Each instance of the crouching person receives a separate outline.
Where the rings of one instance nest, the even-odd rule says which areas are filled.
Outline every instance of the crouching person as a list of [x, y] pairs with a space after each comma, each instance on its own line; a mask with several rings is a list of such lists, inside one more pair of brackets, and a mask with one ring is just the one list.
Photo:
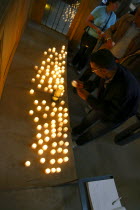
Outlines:
[[[92, 72], [96, 74], [96, 76], [93, 81], [89, 81], [84, 83], [80, 81], [77, 81], [77, 91], [78, 95], [90, 105], [91, 109], [88, 114], [84, 118], [80, 124], [72, 129], [72, 135], [77, 145], [82, 145], [88, 142], [93, 140], [103, 134], [116, 127], [122, 123], [130, 117], [136, 114], [138, 109], [140, 94], [139, 84], [133, 75], [125, 68], [119, 64], [116, 63], [114, 57], [110, 51], [106, 49], [101, 49], [91, 55], [90, 64]], [[98, 87], [98, 93], [96, 98], [91, 93]]]

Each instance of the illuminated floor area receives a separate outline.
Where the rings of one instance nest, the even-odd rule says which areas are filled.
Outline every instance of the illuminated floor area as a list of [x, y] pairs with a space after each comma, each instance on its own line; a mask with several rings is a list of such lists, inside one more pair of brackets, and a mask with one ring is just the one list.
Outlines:
[[[27, 209], [35, 209], [39, 210], [52, 209], [72, 209], [76, 199], [75, 209], [79, 209], [80, 203], [77, 202], [78, 196], [78, 192], [76, 187], [64, 187], [56, 188], [50, 187], [55, 185], [76, 179], [76, 174], [73, 153], [70, 136], [64, 142], [69, 142], [70, 146], [62, 144], [62, 138], [53, 138], [54, 142], [58, 142], [52, 145], [53, 141], [48, 141], [47, 137], [44, 145], [48, 144], [48, 149], [44, 152], [42, 156], [38, 154], [38, 151], [31, 148], [32, 143], [37, 143], [40, 149], [43, 142], [38, 143], [38, 138], [42, 134], [40, 130], [40, 126], [38, 126], [38, 132], [36, 129], [37, 125], [34, 121], [35, 117], [40, 115], [37, 113], [45, 113], [44, 117], [39, 119], [39, 124], [43, 127], [47, 121], [46, 116], [48, 115], [50, 121], [54, 120], [51, 113], [55, 107], [51, 106], [50, 100], [51, 98], [51, 93], [45, 92], [37, 88], [37, 83], [31, 82], [31, 78], [36, 78], [37, 70], [33, 69], [35, 65], [40, 65], [42, 60], [46, 59], [48, 56], [44, 57], [43, 52], [49, 48], [56, 47], [58, 52], [63, 45], [67, 45], [67, 41], [63, 35], [45, 28], [46, 27], [29, 23], [22, 37], [13, 60], [6, 82], [0, 105], [0, 202], [1, 204], [0, 209], [6, 210], [11, 209]], [[37, 105], [33, 103], [37, 98], [45, 112], [39, 112], [40, 107], [36, 111]], [[23, 163], [27, 160], [31, 160], [31, 167], [25, 167]], [[64, 93], [63, 99], [65, 102], [63, 109], [67, 107], [67, 94]], [[45, 164], [40, 164], [39, 159], [44, 156], [46, 160]], [[34, 110], [35, 113], [34, 117], [29, 115], [29, 110]], [[45, 170], [47, 167], [51, 170], [51, 174], [45, 174]], [[29, 94], [29, 92], [33, 87], [35, 91], [35, 94]], [[44, 131], [47, 135], [48, 130], [44, 127]], [[61, 172], [57, 171], [57, 168], [61, 168]], [[67, 156], [70, 160], [63, 159]], [[61, 120], [61, 116], [55, 118]], [[57, 155], [53, 153], [55, 149], [55, 153], [59, 151]], [[48, 105], [50, 106], [50, 110], [47, 109]], [[67, 117], [66, 112], [62, 113]], [[46, 100], [46, 104], [44, 104], [43, 100]], [[65, 149], [66, 154], [62, 153]], [[43, 140], [46, 137], [42, 136]], [[69, 132], [64, 132], [67, 133], [69, 136]], [[57, 129], [57, 127], [51, 129]]]

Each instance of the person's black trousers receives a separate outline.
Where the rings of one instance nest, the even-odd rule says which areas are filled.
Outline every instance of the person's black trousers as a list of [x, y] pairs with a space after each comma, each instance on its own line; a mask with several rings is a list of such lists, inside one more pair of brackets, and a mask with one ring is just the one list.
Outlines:
[[97, 42], [97, 39], [91, 36], [86, 32], [84, 32], [84, 33], [81, 40], [80, 47], [80, 48], [72, 60], [72, 63], [75, 67], [77, 64], [77, 70], [79, 70], [79, 71], [83, 69], [87, 63], [89, 59], [89, 57], [91, 54]]

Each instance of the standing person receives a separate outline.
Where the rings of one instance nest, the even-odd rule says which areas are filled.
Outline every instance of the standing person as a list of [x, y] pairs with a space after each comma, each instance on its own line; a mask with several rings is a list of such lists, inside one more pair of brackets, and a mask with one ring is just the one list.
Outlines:
[[116, 16], [114, 12], [115, 11], [118, 9], [120, 0], [108, 0], [106, 6], [99, 6], [94, 9], [88, 17], [86, 22], [88, 27], [86, 27], [85, 31], [82, 37], [80, 45], [80, 48], [76, 55], [74, 57], [72, 61], [72, 65], [75, 66], [77, 65], [77, 71], [81, 71], [84, 67], [86, 64], [88, 60], [88, 58], [97, 42], [97, 40], [101, 35], [102, 37], [102, 32], [104, 31], [116, 22]]
[[[123, 16], [113, 25], [108, 29], [106, 30], [105, 35], [106, 39], [105, 37], [106, 42], [102, 45], [100, 49], [101, 49], [105, 48], [110, 50], [114, 56], [118, 61], [119, 62], [125, 64], [123, 65], [127, 64], [122, 61], [124, 60], [126, 61], [132, 57], [131, 64], [131, 70], [136, 71], [134, 70], [139, 69], [140, 61], [140, 59], [133, 59], [135, 55], [135, 57], [139, 55], [140, 45], [140, 4], [136, 9], [135, 15], [129, 14], [127, 14]], [[89, 67], [80, 78], [81, 81], [85, 81], [89, 79], [89, 78], [92, 74], [92, 73]], [[126, 66], [129, 70], [129, 65]]]
[[[116, 127], [122, 123], [130, 117], [136, 114], [138, 109], [140, 94], [139, 84], [133, 75], [125, 68], [119, 64], [116, 63], [114, 57], [110, 51], [106, 49], [101, 49], [91, 55], [90, 63], [92, 71], [97, 75], [94, 81], [89, 81], [84, 84], [84, 83], [80, 81], [78, 82], [77, 91], [78, 95], [84, 100], [91, 106], [91, 111], [84, 118], [80, 124], [72, 129], [72, 133], [73, 137], [77, 137], [76, 142], [78, 145], [82, 145], [94, 139], [112, 129]], [[98, 95], [99, 96], [95, 97], [89, 93], [93, 91], [98, 87]]]

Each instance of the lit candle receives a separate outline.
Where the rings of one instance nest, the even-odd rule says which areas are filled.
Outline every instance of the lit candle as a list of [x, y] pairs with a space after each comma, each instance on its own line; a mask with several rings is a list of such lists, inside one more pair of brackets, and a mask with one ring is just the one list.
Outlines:
[[39, 89], [43, 86], [40, 84], [38, 84], [37, 87]]
[[31, 95], [34, 94], [34, 90], [32, 88], [29, 92]]
[[40, 102], [38, 100], [34, 100], [34, 104], [36, 105]]
[[68, 117], [68, 113], [65, 113], [64, 116], [65, 118]]
[[40, 78], [40, 74], [38, 74], [37, 73], [36, 78]]
[[63, 133], [63, 138], [67, 138], [68, 136], [69, 135], [65, 133], [64, 135]]
[[56, 147], [57, 146], [57, 142], [53, 142], [52, 145], [52, 147]]
[[60, 113], [59, 112], [58, 117], [62, 117], [62, 113]]
[[50, 116], [52, 117], [55, 116], [55, 112], [51, 112]]
[[56, 52], [55, 55], [56, 56], [59, 54]]
[[53, 109], [54, 112], [57, 112], [57, 108], [55, 106]]
[[64, 87], [63, 85], [59, 85], [57, 89], [55, 90], [54, 95], [52, 98], [54, 100], [58, 100], [61, 95], [62, 91], [63, 93]]
[[62, 100], [60, 103], [62, 105], [66, 104], [64, 103], [66, 102]]
[[56, 122], [56, 120], [52, 120], [51, 123], [51, 124], [55, 124]]
[[49, 76], [49, 72], [48, 72], [44, 75]]
[[51, 159], [50, 161], [50, 165], [51, 163], [52, 165], [57, 161], [55, 159]]
[[57, 152], [55, 151], [57, 150], [53, 149], [49, 152], [53, 155]]
[[63, 131], [67, 132], [65, 131], [68, 131], [68, 127], [64, 127], [63, 130]]
[[48, 168], [46, 170], [45, 168], [45, 173], [48, 174], [52, 171]]
[[57, 169], [56, 167], [56, 172], [59, 173], [61, 172], [61, 168], [59, 166]]
[[47, 118], [47, 114], [45, 112], [43, 115], [44, 120], [45, 119]]
[[42, 100], [42, 105], [45, 105], [46, 104], [46, 100]]
[[48, 91], [48, 87], [45, 87], [44, 90], [46, 93]]
[[36, 149], [37, 148], [37, 144], [35, 143], [34, 143], [31, 145], [32, 149]]
[[38, 70], [38, 66], [34, 66], [34, 69], [37, 70]]
[[37, 139], [41, 138], [42, 134], [40, 133], [39, 132], [36, 136], [36, 138], [39, 138]]
[[31, 163], [30, 161], [26, 161], [24, 165], [26, 166], [24, 167], [28, 167], [32, 164]]
[[65, 50], [65, 45], [63, 45], [62, 48], [62, 50]]
[[48, 52], [51, 52], [51, 48], [50, 49], [49, 47]]
[[41, 130], [42, 128], [42, 126], [41, 125], [37, 125], [37, 130]]
[[50, 62], [50, 58], [47, 58], [47, 62], [49, 63]]
[[56, 137], [56, 133], [54, 133], [50, 135], [52, 136], [50, 137], [55, 138]]
[[65, 157], [63, 158], [64, 162], [66, 162], [70, 159], [67, 157]]
[[46, 123], [42, 126], [44, 126], [44, 128], [48, 128], [48, 123]]
[[41, 111], [42, 107], [41, 106], [37, 106], [37, 111]]
[[47, 142], [51, 139], [47, 136], [47, 137], [44, 138], [44, 141]]
[[31, 109], [29, 112], [29, 115], [33, 115], [34, 113], [33, 109], [32, 111]]
[[56, 169], [55, 168], [51, 168], [51, 173], [55, 173], [56, 171]]
[[42, 67], [39, 69], [44, 70], [44, 66], [40, 66]]
[[58, 153], [61, 153], [62, 152], [62, 148], [60, 146], [57, 150]]
[[[52, 85], [48, 85], [48, 88], [51, 89], [52, 87]], [[48, 81], [48, 83], [49, 83], [49, 82]]]
[[44, 159], [46, 158], [41, 158], [40, 161], [41, 164], [44, 164], [46, 160]]
[[56, 75], [54, 73], [53, 78], [56, 78]]
[[64, 108], [60, 107], [59, 106], [58, 111], [62, 111], [63, 109]]
[[48, 57], [53, 58], [53, 55], [52, 54]]
[[65, 142], [61, 140], [60, 142], [59, 140], [59, 144], [61, 147], [64, 143]]
[[59, 125], [61, 128], [63, 126], [63, 122], [60, 122]]
[[46, 106], [45, 109], [47, 111], [49, 111], [49, 106]]
[[40, 82], [42, 84], [44, 84], [44, 79], [41, 79]]
[[51, 133], [55, 133], [56, 131], [56, 129], [54, 127], [51, 131]]
[[64, 149], [63, 152], [65, 154], [69, 153], [68, 152], [68, 149]]
[[44, 51], [44, 55], [47, 55], [47, 51]]
[[42, 75], [41, 79], [42, 78], [44, 80], [46, 78], [45, 75]]
[[51, 124], [51, 128], [55, 128], [56, 126], [56, 124]]
[[42, 71], [40, 70], [38, 70], [38, 74], [41, 74]]
[[51, 89], [50, 88], [49, 93], [53, 93], [53, 89]]
[[39, 151], [38, 149], [38, 154], [41, 155], [42, 155], [44, 151], [41, 149]]
[[37, 118], [36, 116], [34, 119], [34, 122], [38, 122], [39, 120], [38, 116]]
[[57, 161], [59, 164], [63, 163], [63, 159], [61, 158], [60, 157]]
[[63, 120], [63, 118], [58, 118], [58, 122], [62, 122]]
[[47, 128], [44, 132], [44, 134], [48, 135], [47, 134], [49, 133], [49, 130]]
[[62, 122], [65, 124], [69, 123], [68, 122], [68, 120], [66, 119]]
[[54, 46], [52, 49], [53, 54], [56, 50], [56, 48]]
[[45, 65], [47, 63], [44, 61], [42, 61], [42, 65]]
[[62, 135], [61, 131], [60, 133], [59, 131], [57, 134], [58, 137], [61, 137]]
[[42, 148], [43, 150], [47, 150], [48, 148], [48, 146], [47, 145], [43, 145]]
[[56, 105], [55, 101], [54, 103], [53, 101], [51, 104], [52, 107], [55, 107]]
[[69, 146], [69, 142], [65, 142], [64, 144], [66, 147]]
[[41, 139], [39, 139], [38, 144], [41, 145], [43, 144], [43, 140]]
[[62, 131], [62, 127], [60, 127], [57, 129], [59, 133], [60, 132]]
[[35, 78], [32, 78], [31, 82], [34, 83], [35, 82]]

